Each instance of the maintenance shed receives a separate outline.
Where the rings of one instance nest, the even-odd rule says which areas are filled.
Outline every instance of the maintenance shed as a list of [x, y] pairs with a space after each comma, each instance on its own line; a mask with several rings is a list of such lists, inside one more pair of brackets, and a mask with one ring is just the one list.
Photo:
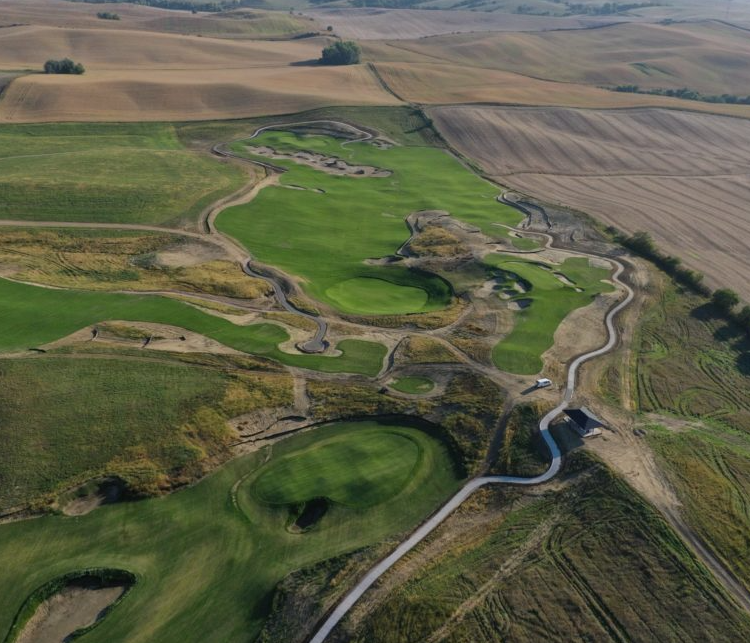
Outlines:
[[602, 434], [601, 428], [605, 426], [601, 420], [594, 415], [587, 407], [582, 407], [578, 409], [568, 409], [563, 412], [568, 417], [568, 422], [572, 429], [577, 432], [580, 436], [586, 438]]

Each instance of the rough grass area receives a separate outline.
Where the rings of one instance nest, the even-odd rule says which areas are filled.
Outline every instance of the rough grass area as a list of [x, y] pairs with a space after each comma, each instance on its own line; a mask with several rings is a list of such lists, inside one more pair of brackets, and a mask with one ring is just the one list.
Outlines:
[[200, 311], [180, 301], [158, 296], [55, 290], [11, 282], [0, 278], [0, 327], [4, 329], [0, 339], [0, 352], [23, 350], [56, 340], [89, 325], [109, 320], [137, 321], [163, 323], [187, 329], [207, 336], [240, 351], [270, 358], [289, 365], [331, 372], [350, 372], [375, 375], [380, 369], [387, 350], [383, 345], [361, 340], [342, 340], [337, 346], [340, 356], [290, 354], [280, 350], [277, 345], [290, 339], [288, 333], [278, 325], [265, 323], [242, 326], [236, 325], [226, 320]]
[[345, 506], [363, 508], [381, 503], [397, 494], [408, 482], [421, 457], [422, 446], [407, 432], [374, 425], [368, 428], [362, 427], [348, 435], [340, 435], [327, 440], [322, 440], [285, 458], [279, 459], [266, 467], [255, 483], [253, 489], [256, 496], [262, 502], [275, 505], [296, 505], [320, 497]]
[[664, 422], [679, 428], [670, 430], [654, 426], [647, 429], [647, 438], [684, 506], [685, 517], [709, 548], [750, 588], [750, 509], [748, 503], [750, 496], [750, 343], [742, 332], [721, 319], [713, 308], [701, 299], [667, 285], [657, 300], [643, 313], [637, 334], [633, 390], [640, 410], [680, 417], [688, 421]]
[[[7, 632], [15, 614], [34, 589], [71, 570], [108, 566], [132, 572], [139, 579], [127, 598], [86, 637], [93, 642], [124, 641], [135, 643], [201, 641], [247, 641], [256, 638], [270, 608], [270, 596], [277, 583], [292, 571], [410, 530], [456, 489], [448, 452], [440, 443], [414, 429], [399, 428], [420, 442], [423, 454], [407, 485], [394, 497], [374, 507], [363, 509], [334, 505], [314, 529], [299, 535], [286, 531], [287, 509], [258, 503], [251, 489], [270, 451], [260, 452], [231, 462], [198, 484], [164, 498], [105, 506], [78, 518], [48, 517], [0, 526], [0, 564], [3, 570], [3, 599], [0, 603], [0, 634]], [[346, 423], [322, 427], [275, 444], [269, 464], [307, 449], [320, 440], [353, 434], [371, 424]]]
[[260, 408], [288, 405], [292, 402], [291, 378], [281, 373], [229, 373], [184, 364], [137, 360], [58, 357], [0, 361], [0, 434], [4, 455], [0, 462], [0, 511], [36, 500], [45, 501], [56, 491], [97, 476], [122, 477], [132, 494], [152, 494], [203, 474], [207, 465], [227, 456], [227, 444], [234, 439], [225, 419]]
[[[612, 286], [603, 282], [609, 275], [609, 270], [590, 266], [588, 258], [568, 258], [560, 266], [499, 254], [485, 257], [486, 264], [501, 270], [508, 288], [512, 288], [513, 284], [520, 283], [526, 292], [519, 292], [511, 297], [511, 301], [520, 301], [526, 306], [516, 313], [516, 321], [512, 332], [498, 343], [493, 350], [492, 359], [498, 368], [511, 373], [527, 375], [538, 373], [543, 367], [541, 355], [552, 346], [556, 329], [569, 313], [592, 302], [596, 295], [614, 290]], [[562, 280], [554, 273], [560, 273], [574, 286]]]
[[237, 263], [223, 259], [222, 251], [208, 244], [178, 235], [149, 232], [87, 229], [11, 229], [0, 229], [0, 271], [16, 280], [60, 287], [91, 290], [184, 291], [252, 299], [271, 293], [271, 287], [265, 280], [248, 277]]
[[[477, 225], [492, 236], [502, 235], [506, 231], [492, 223], [516, 224], [521, 218], [518, 213], [494, 200], [498, 189], [470, 172], [444, 150], [420, 146], [398, 146], [382, 149], [368, 143], [350, 143], [344, 147], [341, 140], [326, 136], [269, 131], [251, 140], [232, 143], [234, 153], [258, 159], [245, 145], [269, 147], [280, 153], [293, 155], [299, 152], [308, 151], [340, 159], [354, 166], [366, 166], [389, 170], [392, 175], [378, 177], [334, 175], [287, 159], [272, 159], [273, 163], [289, 169], [281, 178], [281, 185], [264, 188], [252, 203], [224, 210], [217, 220], [218, 227], [244, 244], [260, 261], [277, 266], [306, 280], [303, 286], [309, 294], [346, 313], [363, 314], [395, 314], [427, 312], [445, 307], [451, 299], [450, 287], [437, 276], [399, 266], [366, 265], [365, 260], [393, 255], [410, 236], [404, 219], [411, 212], [421, 210], [446, 210], [459, 219]], [[283, 186], [295, 186], [302, 189], [287, 189]]]
[[403, 376], [395, 379], [389, 383], [390, 387], [399, 392], [415, 395], [419, 395], [427, 393], [433, 390], [435, 383], [428, 378], [419, 376]]
[[548, 409], [542, 403], [529, 403], [518, 405], [514, 407], [506, 423], [502, 444], [497, 459], [492, 468], [492, 472], [504, 475], [531, 477], [539, 475], [546, 471], [550, 464], [550, 453], [539, 431], [539, 422], [541, 418]]
[[412, 560], [401, 566], [402, 580], [381, 593], [372, 610], [347, 631], [331, 636], [331, 641], [420, 643], [446, 640], [479, 643], [502, 640], [528, 641], [745, 640], [750, 636], [750, 620], [723, 593], [706, 569], [702, 567], [653, 509], [619, 479], [597, 464], [560, 490], [529, 494], [507, 490], [484, 491], [435, 535], [443, 540], [422, 556], [419, 551], [409, 556]]
[[185, 149], [171, 124], [28, 124], [0, 126], [0, 218], [4, 219], [162, 224], [192, 224], [202, 209], [221, 196], [239, 188], [247, 179], [242, 170], [230, 164], [220, 163], [206, 155]]

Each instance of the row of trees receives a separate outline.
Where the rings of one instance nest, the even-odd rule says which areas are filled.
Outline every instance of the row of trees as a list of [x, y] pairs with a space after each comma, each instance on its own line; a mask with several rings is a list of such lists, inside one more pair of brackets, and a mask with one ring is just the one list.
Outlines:
[[84, 66], [80, 63], [76, 63], [69, 58], [65, 58], [60, 60], [49, 60], [44, 63], [44, 73], [49, 74], [71, 74], [80, 75], [85, 72]]
[[710, 298], [714, 306], [729, 320], [739, 325], [750, 336], [750, 306], [746, 305], [737, 311], [740, 299], [737, 293], [730, 289], [720, 289], [713, 292], [703, 283], [703, 274], [682, 266], [679, 258], [665, 254], [659, 251], [650, 235], [645, 232], [638, 232], [630, 236], [626, 235], [614, 228], [608, 228], [608, 232], [614, 236], [615, 240], [635, 253], [653, 262], [678, 282], [699, 294]]
[[634, 83], [627, 85], [619, 85], [613, 88], [616, 92], [634, 93], [665, 96], [712, 103], [741, 104], [750, 104], [750, 95], [742, 96], [730, 94], [712, 95], [708, 95], [688, 88], [670, 89], [643, 89]]

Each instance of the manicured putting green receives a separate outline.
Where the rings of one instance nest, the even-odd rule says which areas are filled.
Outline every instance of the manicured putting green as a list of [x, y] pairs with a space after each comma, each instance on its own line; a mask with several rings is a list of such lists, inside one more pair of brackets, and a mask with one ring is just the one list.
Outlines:
[[433, 390], [434, 386], [434, 382], [428, 378], [417, 376], [405, 376], [394, 379], [389, 385], [392, 388], [398, 391], [409, 394], [424, 394]]
[[424, 289], [418, 287], [397, 285], [382, 279], [363, 277], [358, 277], [341, 282], [327, 289], [326, 294], [328, 298], [336, 304], [339, 309], [345, 312], [369, 314], [406, 314], [425, 307], [429, 299], [428, 294]]
[[380, 428], [370, 429], [361, 429], [314, 444], [306, 449], [270, 464], [257, 480], [254, 486], [255, 494], [261, 501], [272, 504], [292, 505], [323, 497], [346, 506], [365, 507], [378, 504], [394, 496], [405, 486], [420, 457], [420, 446], [406, 434]]
[[[285, 159], [273, 159], [273, 163], [289, 170], [279, 178], [281, 185], [265, 187], [252, 202], [226, 209], [217, 218], [217, 227], [246, 246], [258, 260], [304, 278], [303, 286], [309, 295], [345, 312], [355, 314], [407, 314], [440, 310], [450, 303], [452, 293], [449, 284], [434, 274], [396, 264], [376, 265], [368, 260], [392, 256], [410, 235], [405, 219], [412, 211], [443, 210], [494, 237], [507, 236], [507, 228], [493, 224], [516, 225], [522, 217], [517, 211], [496, 201], [497, 188], [468, 170], [455, 158], [442, 149], [404, 145], [381, 149], [365, 142], [343, 145], [341, 140], [330, 137], [268, 130], [250, 141], [232, 143], [232, 152], [262, 161], [247, 146], [267, 146], [284, 153], [311, 151], [358, 165], [390, 170], [390, 176], [357, 176], [335, 175]], [[291, 185], [305, 189], [284, 189]]]
[[528, 260], [501, 254], [485, 256], [485, 262], [492, 267], [500, 268], [507, 278], [507, 287], [520, 280], [529, 290], [512, 298], [516, 301], [523, 301], [525, 307], [515, 313], [515, 325], [511, 332], [493, 348], [493, 361], [498, 368], [511, 373], [527, 375], [538, 373], [543, 367], [541, 355], [553, 345], [555, 330], [570, 312], [591, 303], [597, 294], [613, 291], [613, 287], [603, 281], [609, 276], [609, 269], [591, 266], [588, 259], [581, 257], [569, 258], [559, 265], [548, 264], [535, 260]]

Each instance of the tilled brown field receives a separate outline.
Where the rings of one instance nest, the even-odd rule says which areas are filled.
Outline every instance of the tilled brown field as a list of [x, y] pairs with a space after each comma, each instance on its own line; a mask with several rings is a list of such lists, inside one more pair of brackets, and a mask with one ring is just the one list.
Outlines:
[[709, 286], [730, 286], [750, 302], [750, 180], [750, 120], [659, 109], [616, 110], [582, 110], [554, 108], [457, 107], [434, 108], [431, 113], [439, 129], [460, 152], [476, 160], [501, 183], [546, 200], [575, 208], [628, 232], [648, 230], [664, 250], [682, 258], [686, 264], [705, 273]]

